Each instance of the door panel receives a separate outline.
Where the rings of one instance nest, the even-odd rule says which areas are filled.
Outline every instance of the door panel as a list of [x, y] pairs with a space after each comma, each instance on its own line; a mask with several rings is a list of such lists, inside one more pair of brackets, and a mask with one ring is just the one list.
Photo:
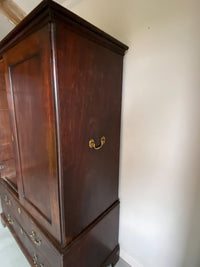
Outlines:
[[[24, 196], [31, 204], [37, 208], [39, 212], [45, 216], [51, 222], [51, 215], [49, 203], [50, 202], [49, 189], [49, 177], [51, 177], [54, 171], [53, 168], [53, 159], [51, 155], [56, 152], [50, 150], [55, 150], [54, 144], [50, 144], [51, 140], [55, 140], [54, 131], [52, 131], [52, 126], [48, 116], [51, 107], [48, 103], [50, 102], [48, 90], [43, 90], [44, 81], [43, 80], [41, 59], [42, 59], [40, 54], [36, 54], [31, 57], [10, 67], [10, 77], [12, 85], [13, 94], [17, 129], [21, 168], [21, 175], [23, 182], [23, 190]], [[39, 190], [41, 186], [43, 190]]]
[[9, 108], [12, 119], [12, 127], [15, 138], [15, 153], [17, 160], [17, 173], [21, 202], [35, 218], [40, 223], [57, 239], [60, 240], [59, 216], [58, 189], [57, 164], [56, 134], [55, 127], [53, 91], [51, 77], [51, 54], [49, 32], [48, 25], [45, 28], [33, 34], [6, 53], [5, 58], [8, 70], [7, 76]]

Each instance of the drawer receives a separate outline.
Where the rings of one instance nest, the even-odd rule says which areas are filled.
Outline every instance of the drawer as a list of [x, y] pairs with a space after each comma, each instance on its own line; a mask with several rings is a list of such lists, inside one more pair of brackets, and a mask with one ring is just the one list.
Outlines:
[[12, 214], [9, 209], [9, 208], [4, 205], [6, 204], [3, 204], [3, 206], [4, 214], [10, 226], [15, 233], [19, 240], [20, 240], [21, 244], [24, 248], [30, 257], [29, 256], [29, 261], [33, 260], [32, 261], [32, 262], [33, 263], [29, 262], [34, 266], [43, 267], [50, 267], [52, 266], [48, 261], [42, 254], [42, 251], [37, 249], [32, 243], [29, 236], [26, 233], [23, 228], [20, 224]]
[[21, 227], [26, 234], [29, 238], [29, 240], [32, 244], [37, 250], [42, 251], [43, 255], [48, 259], [50, 257], [52, 266], [60, 266], [60, 254], [56, 247], [54, 245], [53, 240], [52, 240], [46, 236], [35, 222], [32, 218], [25, 210], [20, 204], [18, 199], [10, 192], [4, 187], [6, 186], [1, 183], [1, 189], [2, 203], [7, 210], [8, 211], [13, 215], [16, 220], [20, 223]]

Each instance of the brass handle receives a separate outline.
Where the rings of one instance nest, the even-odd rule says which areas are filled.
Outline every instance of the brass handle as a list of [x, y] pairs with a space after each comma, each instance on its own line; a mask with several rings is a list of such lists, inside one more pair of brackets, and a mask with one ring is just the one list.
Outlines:
[[12, 225], [14, 224], [14, 221], [12, 220], [10, 215], [8, 213], [7, 217], [8, 223]]
[[35, 253], [33, 257], [33, 262], [36, 267], [44, 267], [44, 264], [42, 264], [38, 263], [38, 257]]
[[89, 147], [94, 149], [97, 150], [101, 149], [105, 143], [106, 139], [105, 136], [102, 136], [101, 139], [101, 144], [98, 146], [96, 146], [94, 139], [91, 139], [89, 142]]
[[32, 231], [32, 234], [30, 236], [32, 240], [34, 243], [35, 244], [38, 246], [42, 245], [41, 244], [41, 240], [39, 239], [34, 231]]
[[11, 200], [8, 199], [7, 194], [4, 198], [6, 205], [12, 206], [11, 205]]

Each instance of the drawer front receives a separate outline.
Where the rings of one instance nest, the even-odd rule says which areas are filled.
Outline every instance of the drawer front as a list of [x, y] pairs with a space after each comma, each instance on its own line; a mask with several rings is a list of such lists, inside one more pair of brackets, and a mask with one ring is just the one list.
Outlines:
[[58, 251], [56, 249], [41, 231], [39, 228], [32, 219], [26, 212], [24, 209], [14, 197], [8, 191], [3, 188], [1, 196], [2, 196], [2, 200], [3, 210], [4, 212], [4, 208], [11, 213], [18, 222], [20, 222], [21, 227], [28, 237], [29, 241], [32, 245], [34, 247], [40, 251], [42, 251], [43, 255], [47, 258], [51, 257], [51, 264], [54, 266], [59, 266], [60, 262], [60, 255]]
[[29, 255], [32, 260], [33, 264], [33, 266], [44, 267], [49, 267], [51, 266], [48, 261], [42, 254], [32, 243], [30, 239], [27, 235], [23, 228], [13, 215], [9, 208], [3, 204], [3, 208], [5, 216], [10, 226], [14, 231], [18, 238], [20, 240], [24, 247], [27, 251]]

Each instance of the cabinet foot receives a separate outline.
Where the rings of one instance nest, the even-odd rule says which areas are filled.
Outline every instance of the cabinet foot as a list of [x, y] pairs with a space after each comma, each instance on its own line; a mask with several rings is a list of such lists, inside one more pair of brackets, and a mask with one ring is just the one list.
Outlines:
[[119, 245], [116, 246], [116, 247], [106, 260], [101, 266], [102, 267], [114, 267], [117, 263], [119, 259]]

